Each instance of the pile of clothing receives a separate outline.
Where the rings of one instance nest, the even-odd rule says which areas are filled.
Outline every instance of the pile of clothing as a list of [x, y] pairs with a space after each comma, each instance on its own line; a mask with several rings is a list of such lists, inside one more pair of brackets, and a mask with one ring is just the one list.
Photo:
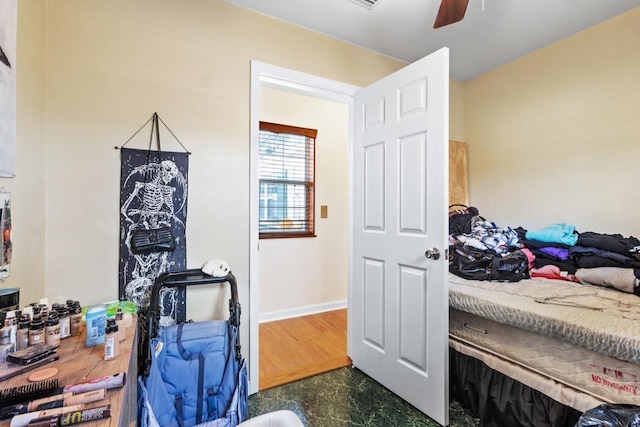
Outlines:
[[[480, 279], [476, 277], [467, 277], [459, 274], [460, 254], [464, 251], [475, 250], [487, 256], [505, 258], [521, 253], [526, 256], [528, 265], [527, 274], [520, 277], [542, 277], [616, 288], [621, 291], [640, 295], [640, 240], [634, 237], [625, 237], [620, 234], [606, 234], [594, 232], [578, 232], [574, 225], [563, 223], [553, 224], [538, 230], [527, 230], [521, 227], [513, 229], [509, 227], [501, 228], [479, 215], [477, 208], [471, 207], [450, 211], [449, 219], [450, 245], [451, 256], [450, 271], [465, 278]], [[483, 280], [496, 280], [489, 277]]]
[[530, 273], [532, 277], [543, 277], [567, 280], [588, 284], [613, 287], [624, 292], [640, 295], [640, 240], [634, 237], [625, 237], [620, 234], [608, 234], [593, 232], [578, 233], [572, 225], [562, 223], [551, 225], [540, 230], [525, 230], [520, 227], [516, 230], [519, 236], [521, 246], [530, 251], [535, 258]]
[[467, 279], [476, 280], [489, 280], [515, 282], [528, 277], [529, 258], [519, 247], [519, 239], [517, 233], [510, 228], [498, 228], [495, 223], [486, 220], [479, 215], [477, 208], [465, 208], [450, 212], [449, 219], [449, 271], [454, 274]]

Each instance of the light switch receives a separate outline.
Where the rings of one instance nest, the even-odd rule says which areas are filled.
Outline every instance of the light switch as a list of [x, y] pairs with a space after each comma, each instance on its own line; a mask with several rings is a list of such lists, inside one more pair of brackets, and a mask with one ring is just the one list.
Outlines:
[[328, 206], [326, 205], [321, 205], [320, 210], [320, 214], [321, 218], [327, 218], [328, 216]]

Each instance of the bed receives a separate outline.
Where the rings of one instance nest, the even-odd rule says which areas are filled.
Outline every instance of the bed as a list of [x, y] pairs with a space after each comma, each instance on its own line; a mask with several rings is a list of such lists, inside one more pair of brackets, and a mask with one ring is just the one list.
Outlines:
[[468, 280], [449, 274], [451, 395], [480, 419], [482, 426], [573, 426], [582, 412], [604, 403], [624, 403], [640, 405], [640, 297], [613, 289], [576, 283], [568, 281], [533, 278], [511, 283]]

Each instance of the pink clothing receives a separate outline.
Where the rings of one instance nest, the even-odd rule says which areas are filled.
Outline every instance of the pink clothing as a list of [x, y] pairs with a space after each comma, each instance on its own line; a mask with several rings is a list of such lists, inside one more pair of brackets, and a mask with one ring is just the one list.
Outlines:
[[551, 279], [563, 280], [567, 281], [578, 282], [580, 281], [573, 275], [562, 272], [558, 266], [549, 264], [541, 267], [537, 268], [530, 269], [530, 273], [531, 277], [541, 277]]

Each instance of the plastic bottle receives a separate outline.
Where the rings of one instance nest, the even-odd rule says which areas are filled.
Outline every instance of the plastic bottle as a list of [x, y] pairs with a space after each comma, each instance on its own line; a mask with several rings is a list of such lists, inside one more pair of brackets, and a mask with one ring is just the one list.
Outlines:
[[31, 303], [32, 310], [32, 314], [31, 318], [34, 319], [32, 318], [36, 315], [40, 315], [41, 308], [40, 307], [37, 303]]
[[18, 323], [17, 325], [18, 320], [16, 317], [16, 311], [8, 311], [6, 314], [4, 326], [9, 328], [10, 343], [15, 345], [17, 341], [17, 335]]
[[119, 335], [119, 341], [123, 341], [125, 339], [126, 335], [126, 325], [123, 316], [122, 308], [118, 307], [115, 315], [115, 320], [118, 327]]
[[5, 326], [0, 328], [0, 345], [11, 344], [11, 329], [9, 326]]
[[23, 307], [22, 314], [28, 316], [29, 320], [30, 321], [33, 316], [34, 312], [33, 311], [33, 306], [30, 305]]
[[44, 322], [45, 321], [46, 321], [48, 317], [49, 313], [49, 308], [47, 304], [41, 303], [39, 304], [38, 305], [39, 309], [39, 313]]
[[45, 324], [45, 342], [47, 345], [58, 346], [60, 345], [60, 326], [58, 317], [56, 311], [50, 311], [49, 315]]
[[86, 312], [86, 346], [88, 347], [103, 344], [105, 339], [106, 315], [106, 308], [102, 303], [88, 308]]
[[115, 318], [108, 318], [107, 321], [106, 330], [105, 328], [106, 333], [104, 339], [104, 360], [112, 360], [116, 359], [118, 354], [119, 348], [119, 337], [118, 326], [116, 322]]
[[133, 322], [133, 315], [136, 311], [136, 305], [132, 301], [122, 300], [120, 303], [120, 307], [123, 312], [123, 318], [125, 322], [125, 327], [128, 328], [132, 326]]
[[67, 338], [71, 336], [70, 325], [70, 319], [69, 312], [66, 305], [59, 305], [56, 309], [59, 318], [60, 328], [60, 338], [62, 339]]
[[17, 332], [17, 336], [16, 349], [21, 350], [27, 348], [29, 345], [29, 336], [30, 314], [23, 314], [20, 320]]
[[67, 305], [69, 309], [70, 315], [70, 328], [71, 336], [77, 336], [82, 335], [83, 331], [83, 325], [81, 309], [80, 303], [77, 301], [72, 301], [70, 306], [67, 300]]
[[45, 343], [44, 329], [45, 327], [44, 323], [39, 315], [34, 315], [34, 316], [30, 324], [29, 331], [29, 346], [40, 345], [44, 345]]

